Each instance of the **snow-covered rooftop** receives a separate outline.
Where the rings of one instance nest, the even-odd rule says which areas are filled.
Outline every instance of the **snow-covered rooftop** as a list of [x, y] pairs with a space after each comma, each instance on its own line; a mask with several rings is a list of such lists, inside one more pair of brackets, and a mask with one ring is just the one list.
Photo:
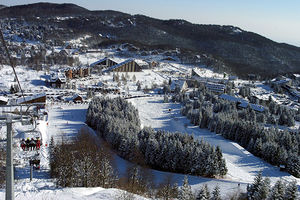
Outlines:
[[17, 99], [16, 100], [16, 104], [22, 104], [22, 103], [30, 101], [36, 99], [46, 96], [46, 95], [45, 93], [41, 93], [39, 94], [35, 94], [31, 96], [21, 97]]
[[240, 98], [226, 94], [221, 94], [219, 97], [225, 100], [227, 100], [233, 102], [238, 102], [242, 103], [243, 102], [247, 102], [247, 101], [241, 98]]
[[105, 71], [110, 71], [119, 67], [123, 65], [131, 62], [135, 60], [133, 59], [130, 59], [126, 60], [116, 65], [112, 66]]
[[52, 74], [51, 73], [50, 82], [56, 82], [58, 79], [63, 82], [66, 82], [66, 77], [64, 73], [61, 72], [57, 72]]
[[250, 108], [256, 111], [262, 112], [266, 109], [262, 106], [257, 104], [251, 104], [250, 102], [249, 106], [250, 104]]
[[8, 98], [3, 96], [0, 96], [0, 101], [7, 102], [8, 102]]
[[172, 81], [172, 82], [170, 86], [170, 89], [172, 90], [176, 90], [175, 89], [177, 86], [180, 90], [184, 89], [184, 84], [185, 86], [186, 82], [185, 80], [176, 80]]

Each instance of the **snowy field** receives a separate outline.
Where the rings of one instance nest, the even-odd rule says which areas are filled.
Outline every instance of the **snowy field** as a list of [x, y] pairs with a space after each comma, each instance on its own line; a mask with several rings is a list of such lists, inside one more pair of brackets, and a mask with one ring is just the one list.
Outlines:
[[[132, 104], [138, 108], [142, 126], [150, 126], [155, 129], [162, 129], [174, 132], [178, 131], [184, 133], [192, 134], [196, 137], [200, 139], [202, 138], [213, 145], [218, 145], [221, 147], [228, 169], [228, 173], [223, 181], [219, 180], [221, 188], [226, 184], [220, 182], [226, 181], [240, 182], [245, 184], [253, 182], [253, 179], [258, 172], [262, 171], [263, 176], [266, 176], [270, 178], [273, 185], [279, 179], [290, 181], [296, 178], [298, 186], [300, 186], [300, 179], [298, 179], [285, 172], [281, 172], [278, 167], [275, 167], [254, 156], [238, 144], [229, 140], [224, 139], [223, 137], [209, 131], [190, 124], [188, 119], [180, 114], [180, 104], [168, 103], [163, 103], [163, 97], [149, 97], [147, 98], [143, 98], [131, 99]], [[192, 182], [196, 188], [197, 184]]]
[[[39, 89], [45, 89], [45, 79], [44, 72], [42, 71], [37, 72], [39, 71], [29, 69], [25, 67], [19, 66], [18, 65], [15, 69], [19, 80], [23, 90], [27, 90], [25, 91], [31, 90], [33, 91]], [[10, 66], [4, 65], [0, 71], [0, 90], [9, 90], [11, 85], [16, 83], [14, 77], [12, 68]]]

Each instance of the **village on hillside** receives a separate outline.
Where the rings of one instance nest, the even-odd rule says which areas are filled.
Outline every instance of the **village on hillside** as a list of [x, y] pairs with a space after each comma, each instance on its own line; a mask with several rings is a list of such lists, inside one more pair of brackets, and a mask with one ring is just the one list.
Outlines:
[[[89, 35], [62, 42], [44, 41], [43, 36], [47, 31], [56, 27], [31, 27], [25, 24], [13, 23], [9, 21], [3, 21], [2, 27], [18, 78], [16, 78], [3, 50], [0, 51], [0, 108], [2, 121], [8, 114], [16, 118], [13, 124], [13, 165], [15, 176], [16, 193], [19, 199], [26, 197], [36, 199], [46, 195], [53, 200], [57, 193], [69, 199], [86, 199], [93, 193], [92, 199], [97, 199], [97, 193], [107, 188], [101, 198], [114, 198], [118, 192], [119, 199], [128, 199], [128, 194], [117, 191], [117, 187], [135, 194], [129, 197], [140, 199], [156, 198], [161, 199], [177, 197], [185, 186], [198, 196], [203, 189], [220, 192], [223, 199], [236, 195], [244, 197], [254, 189], [249, 186], [260, 176], [268, 177], [270, 188], [282, 181], [286, 187], [292, 185], [298, 192], [300, 185], [300, 74], [287, 74], [268, 80], [251, 73], [243, 79], [233, 74], [217, 71], [210, 66], [198, 63], [184, 63], [176, 56], [180, 48], [170, 51], [158, 50], [143, 54], [132, 53], [131, 49], [136, 47], [128, 43], [95, 49], [85, 45]], [[82, 172], [83, 164], [89, 159], [96, 167], [109, 171], [104, 182], [87, 181], [87, 177], [97, 172]], [[6, 142], [6, 126], [4, 121], [0, 127], [0, 179], [0, 185], [4, 183], [4, 162]], [[110, 148], [100, 150], [109, 154], [98, 158], [91, 149], [90, 154], [78, 153], [86, 144], [81, 139], [97, 150], [99, 144]], [[77, 152], [82, 159], [75, 167], [64, 168]], [[139, 173], [150, 179], [147, 173], [151, 174], [153, 185], [146, 184], [144, 179], [128, 179]], [[58, 145], [67, 146], [74, 155], [60, 149]], [[79, 195], [75, 190], [79, 188], [88, 188]], [[4, 189], [0, 189], [0, 199], [5, 196]], [[66, 157], [51, 156], [58, 152]], [[97, 159], [102, 165], [98, 165], [90, 160]], [[87, 139], [82, 136], [87, 133], [92, 137]], [[58, 163], [53, 164], [54, 158], [60, 159]], [[156, 193], [146, 189], [155, 188]], [[143, 188], [136, 186], [143, 183]], [[68, 171], [73, 171], [65, 177]]]

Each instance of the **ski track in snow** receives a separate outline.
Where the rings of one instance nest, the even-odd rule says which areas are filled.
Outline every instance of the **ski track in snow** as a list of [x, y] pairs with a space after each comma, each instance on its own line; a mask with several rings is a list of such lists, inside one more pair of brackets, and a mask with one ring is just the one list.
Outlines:
[[224, 158], [225, 158], [228, 170], [228, 174], [226, 175], [225, 180], [230, 180], [245, 183], [252, 183], [255, 176], [258, 172], [262, 171], [263, 176], [269, 177], [273, 185], [277, 180], [282, 179], [288, 181], [296, 179], [299, 188], [300, 184], [300, 179], [298, 179], [285, 172], [280, 171], [278, 167], [273, 166], [253, 155], [238, 144], [232, 141], [225, 139], [221, 136], [204, 129], [200, 129], [199, 127], [191, 125], [188, 119], [180, 114], [181, 105], [172, 103], [163, 103], [163, 97], [151, 97], [149, 98], [142, 98], [129, 100], [135, 106], [138, 108], [142, 126], [150, 126], [155, 129], [162, 129], [174, 132], [178, 131], [184, 133], [192, 134], [199, 139], [203, 138], [206, 141], [213, 145], [220, 146], [222, 150]]

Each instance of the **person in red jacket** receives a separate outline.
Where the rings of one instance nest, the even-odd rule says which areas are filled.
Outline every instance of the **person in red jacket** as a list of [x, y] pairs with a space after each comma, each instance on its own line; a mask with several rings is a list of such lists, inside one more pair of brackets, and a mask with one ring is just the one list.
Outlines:
[[21, 147], [24, 152], [25, 150], [25, 146], [26, 148], [25, 141], [23, 138], [21, 142]]
[[37, 137], [36, 145], [36, 149], [39, 150], [41, 145], [40, 139], [38, 138]]

